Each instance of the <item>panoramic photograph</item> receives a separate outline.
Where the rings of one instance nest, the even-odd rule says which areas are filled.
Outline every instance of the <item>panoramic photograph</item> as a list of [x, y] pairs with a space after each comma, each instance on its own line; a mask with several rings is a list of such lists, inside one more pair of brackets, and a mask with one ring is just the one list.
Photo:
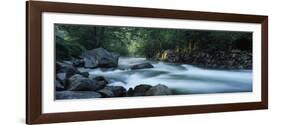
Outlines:
[[111, 98], [122, 97], [166, 96], [179, 95], [208, 94], [222, 94], [231, 93], [252, 92], [253, 87], [252, 82], [252, 67], [253, 63], [252, 52], [253, 32], [223, 31], [182, 29], [143, 27], [82, 25], [69, 24], [54, 24], [55, 60], [55, 71], [54, 90], [55, 100], [76, 99]]

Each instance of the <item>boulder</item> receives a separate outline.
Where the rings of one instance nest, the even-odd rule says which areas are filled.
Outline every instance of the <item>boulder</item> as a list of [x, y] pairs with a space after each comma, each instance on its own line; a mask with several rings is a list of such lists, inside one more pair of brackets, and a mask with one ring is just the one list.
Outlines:
[[81, 99], [96, 98], [100, 98], [102, 97], [101, 94], [98, 93], [93, 91], [56, 91], [56, 95], [55, 95], [57, 100], [66, 99]]
[[113, 97], [121, 97], [126, 96], [126, 89], [124, 87], [120, 86], [105, 86], [107, 87], [103, 88], [104, 90], [102, 91], [111, 91], [113, 94], [112, 98]]
[[105, 87], [108, 83], [109, 83], [107, 79], [102, 76], [98, 76], [92, 79], [96, 80], [98, 85], [101, 86]]
[[89, 77], [90, 74], [87, 72], [79, 72], [79, 74], [85, 77]]
[[145, 93], [146, 96], [150, 96], [165, 95], [171, 95], [172, 93], [172, 92], [167, 86], [160, 84], [157, 85], [152, 87], [147, 91]]
[[82, 59], [73, 59], [72, 62], [73, 66], [78, 67], [83, 67], [84, 65], [84, 60]]
[[107, 88], [103, 88], [103, 89], [97, 91], [103, 96], [101, 97], [114, 97], [115, 96], [113, 92], [112, 90], [111, 92], [111, 90]]
[[55, 83], [56, 91], [60, 91], [65, 90], [64, 86], [62, 85], [60, 81], [56, 80], [55, 79]]
[[109, 83], [106, 81], [97, 81], [96, 83], [98, 87], [99, 85], [99, 88], [103, 88]]
[[56, 75], [56, 79], [60, 81], [64, 86], [65, 84], [67, 79], [66, 74], [67, 73], [59, 73], [57, 74]]
[[88, 72], [92, 71], [92, 69], [81, 67], [77, 68], [77, 69], [80, 73], [83, 72]]
[[98, 81], [106, 81], [106, 79], [102, 76], [96, 76], [94, 79]]
[[144, 96], [147, 90], [148, 91], [152, 86], [151, 85], [141, 84], [137, 86], [136, 86], [133, 91], [133, 96]]
[[69, 61], [62, 61], [63, 63], [69, 65], [73, 65], [73, 62]]
[[129, 88], [126, 94], [128, 96], [133, 96], [134, 92], [133, 88]]
[[134, 65], [130, 68], [133, 70], [138, 69], [153, 68], [153, 65], [151, 63], [145, 62], [147, 63], [142, 63]]
[[79, 73], [79, 71], [72, 65], [64, 63], [58, 62], [56, 62], [56, 72], [59, 73], [66, 73], [66, 76], [67, 78], [75, 74]]
[[114, 53], [110, 52], [103, 48], [95, 48], [97, 49], [93, 49], [85, 52], [80, 56], [83, 58], [84, 62], [84, 66], [87, 68], [106, 67], [105, 68], [117, 67], [118, 65], [118, 61], [119, 55], [118, 55]]
[[103, 88], [105, 85], [98, 82], [99, 81], [93, 80], [92, 80], [81, 75], [77, 74], [72, 76], [68, 79], [68, 90], [75, 91], [95, 91]]
[[98, 63], [94, 57], [86, 56], [83, 58], [84, 63], [84, 67], [87, 68], [96, 68], [98, 65]]

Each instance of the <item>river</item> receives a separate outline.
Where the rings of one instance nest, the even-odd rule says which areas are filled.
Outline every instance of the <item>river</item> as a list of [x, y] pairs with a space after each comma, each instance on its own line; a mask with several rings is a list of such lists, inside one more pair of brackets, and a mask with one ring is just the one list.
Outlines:
[[[163, 84], [167, 86], [174, 91], [175, 94], [188, 94], [211, 93], [217, 93], [240, 92], [252, 92], [252, 70], [222, 70], [206, 69], [186, 64], [177, 64], [161, 62], [151, 61], [147, 60], [144, 58], [123, 58], [125, 57], [119, 59], [119, 64], [118, 69], [100, 69], [102, 68], [92, 69], [89, 71], [90, 75], [95, 76], [102, 76], [106, 77], [110, 81], [109, 85], [116, 86], [122, 86], [127, 89], [132, 88], [140, 84], [147, 84], [152, 85]], [[132, 70], [128, 68], [134, 64], [142, 63], [145, 62], [150, 62], [155, 68]]]

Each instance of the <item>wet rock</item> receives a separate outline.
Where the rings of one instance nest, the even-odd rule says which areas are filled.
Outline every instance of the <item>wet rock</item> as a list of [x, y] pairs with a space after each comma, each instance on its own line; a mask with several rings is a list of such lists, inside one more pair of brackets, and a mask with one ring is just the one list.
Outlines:
[[167, 86], [160, 84], [157, 85], [152, 87], [147, 91], [145, 93], [146, 96], [150, 96], [165, 95], [172, 95], [172, 92]]
[[114, 97], [115, 96], [112, 90], [111, 90], [107, 88], [104, 88], [98, 91], [102, 96], [103, 97]]
[[106, 80], [105, 77], [101, 76], [98, 76], [94, 78], [95, 80], [100, 81], [105, 81]]
[[151, 85], [141, 84], [137, 86], [136, 86], [133, 91], [133, 96], [144, 96], [147, 90], [148, 91], [152, 86]]
[[58, 62], [56, 62], [56, 72], [59, 73], [66, 73], [66, 77], [68, 78], [73, 75], [79, 73], [79, 71], [72, 65], [64, 63]]
[[116, 67], [118, 66], [118, 61], [119, 55], [118, 55], [114, 53], [110, 52], [103, 48], [98, 48], [84, 52], [81, 56], [83, 58], [84, 62], [84, 66], [87, 68], [103, 67], [107, 68]]
[[139, 69], [152, 68], [153, 68], [153, 65], [150, 63], [146, 62], [146, 63], [137, 64], [132, 66], [131, 68], [132, 70]]
[[63, 63], [69, 65], [73, 65], [73, 62], [69, 61], [63, 61]]
[[109, 82], [108, 81], [105, 77], [101, 76], [98, 76], [93, 79], [96, 80], [98, 85], [101, 86], [105, 87]]
[[73, 66], [78, 67], [83, 67], [84, 65], [84, 60], [82, 59], [74, 59], [72, 60]]
[[55, 83], [56, 91], [60, 91], [65, 90], [65, 89], [61, 82], [57, 80], [55, 80]]
[[86, 56], [83, 58], [84, 63], [84, 67], [87, 68], [96, 68], [98, 65], [96, 59], [94, 57]]
[[126, 96], [133, 96], [134, 92], [133, 88], [129, 88], [126, 94]]
[[56, 74], [56, 79], [59, 80], [60, 83], [61, 81], [62, 85], [65, 85], [67, 78], [66, 77], [66, 73], [60, 73]]
[[68, 90], [75, 91], [95, 91], [103, 88], [105, 85], [98, 82], [99, 81], [93, 80], [92, 80], [81, 75], [77, 74], [72, 76], [68, 79]]
[[96, 98], [100, 98], [102, 97], [101, 94], [98, 93], [93, 91], [56, 91], [56, 99], [60, 100], [63, 99], [81, 99]]
[[124, 87], [120, 86], [107, 86], [104, 88], [106, 91], [110, 91], [115, 95], [112, 97], [121, 97], [126, 96], [126, 89]]
[[89, 77], [89, 73], [87, 72], [79, 72], [79, 74], [85, 77]]

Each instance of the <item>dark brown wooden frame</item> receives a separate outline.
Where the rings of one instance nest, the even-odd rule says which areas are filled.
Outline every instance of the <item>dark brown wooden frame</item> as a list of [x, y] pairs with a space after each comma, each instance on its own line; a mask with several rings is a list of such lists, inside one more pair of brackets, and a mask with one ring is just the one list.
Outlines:
[[[29, 1], [26, 4], [26, 28], [27, 38], [26, 43], [27, 45], [26, 54], [26, 123], [29, 124], [64, 122], [82, 121], [91, 120], [113, 119], [124, 118], [157, 116], [172, 115], [189, 114], [214, 112], [237, 111], [243, 110], [268, 109], [268, 17], [264, 16], [237, 14], [216, 13], [206, 12], [190, 11], [170, 10], [143, 8], [124, 7], [114, 6], [107, 6], [82, 4], [47, 2]], [[41, 86], [42, 62], [42, 53], [41, 40], [42, 36], [41, 25], [42, 12], [53, 12], [68, 13], [89, 14], [108, 15], [123, 16], [147, 17], [160, 18], [183, 19], [194, 20], [217, 21], [252, 23], [258, 23], [262, 25], [261, 29], [262, 31], [262, 74], [261, 78], [262, 84], [262, 101], [258, 102], [223, 104], [202, 105], [188, 106], [163, 107], [155, 108], [124, 109], [120, 110], [85, 111], [81, 112], [55, 113], [42, 114], [42, 90]]]

